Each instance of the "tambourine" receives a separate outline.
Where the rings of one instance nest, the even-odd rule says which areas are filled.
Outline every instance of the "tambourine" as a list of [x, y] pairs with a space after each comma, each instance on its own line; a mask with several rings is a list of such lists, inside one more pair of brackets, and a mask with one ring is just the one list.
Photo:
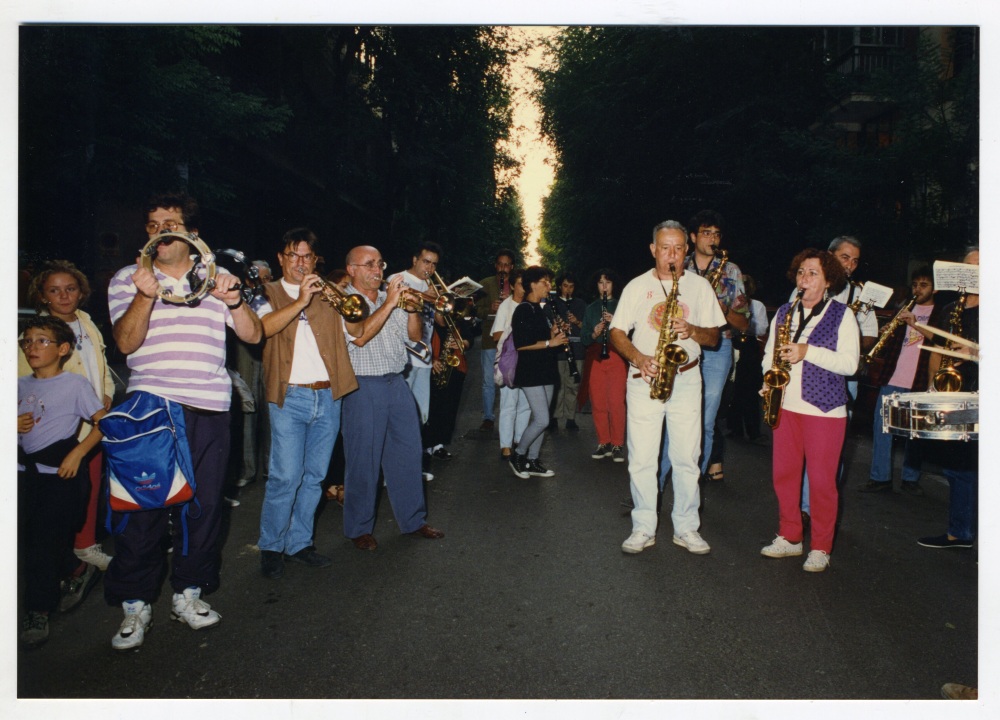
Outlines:
[[216, 256], [196, 233], [166, 232], [152, 237], [139, 254], [139, 266], [153, 272], [153, 261], [157, 253], [158, 246], [169, 238], [171, 242], [179, 240], [186, 243], [199, 253], [198, 259], [187, 275], [192, 291], [184, 296], [180, 296], [161, 286], [157, 292], [158, 297], [165, 302], [172, 304], [194, 306], [215, 287], [216, 267]]

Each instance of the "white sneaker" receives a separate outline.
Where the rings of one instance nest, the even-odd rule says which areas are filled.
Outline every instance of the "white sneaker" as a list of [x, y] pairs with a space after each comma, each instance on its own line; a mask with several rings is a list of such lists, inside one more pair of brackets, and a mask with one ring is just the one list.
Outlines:
[[803, 546], [801, 542], [797, 543], [791, 543], [782, 536], [778, 535], [770, 545], [766, 546], [760, 551], [762, 555], [773, 558], [777, 558], [793, 556], [801, 556], [803, 551]]
[[125, 617], [117, 632], [113, 637], [111, 643], [114, 650], [128, 650], [141, 646], [144, 640], [145, 633], [152, 625], [152, 614], [151, 607], [146, 603], [140, 600], [122, 602]]
[[434, 477], [433, 473], [427, 472], [422, 472], [422, 478], [424, 482], [428, 482], [433, 481]]
[[111, 560], [112, 556], [107, 555], [99, 544], [96, 544], [83, 549], [74, 549], [74, 555], [80, 560], [96, 567], [102, 571], [106, 571]]
[[701, 537], [697, 531], [689, 531], [684, 533], [680, 536], [674, 535], [673, 540], [674, 544], [685, 548], [690, 552], [694, 554], [706, 554], [710, 552], [710, 546]]
[[655, 545], [655, 536], [651, 536], [641, 531], [633, 531], [629, 537], [623, 543], [621, 547], [623, 552], [631, 554], [637, 554], [643, 551], [644, 549]]
[[197, 630], [216, 625], [221, 619], [221, 614], [211, 609], [210, 605], [200, 599], [201, 587], [188, 587], [181, 594], [173, 593], [173, 602], [171, 615], [172, 619], [184, 622], [192, 628]]
[[825, 551], [813, 550], [809, 552], [803, 567], [804, 570], [810, 572], [822, 572], [826, 570], [830, 563], [829, 555]]

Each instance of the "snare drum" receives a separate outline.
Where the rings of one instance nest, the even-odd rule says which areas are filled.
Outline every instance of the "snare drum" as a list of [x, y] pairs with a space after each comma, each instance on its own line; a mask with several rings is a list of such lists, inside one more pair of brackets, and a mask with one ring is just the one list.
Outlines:
[[910, 438], [965, 441], [978, 439], [978, 393], [968, 392], [924, 392], [920, 393], [896, 393], [883, 397], [883, 431]]

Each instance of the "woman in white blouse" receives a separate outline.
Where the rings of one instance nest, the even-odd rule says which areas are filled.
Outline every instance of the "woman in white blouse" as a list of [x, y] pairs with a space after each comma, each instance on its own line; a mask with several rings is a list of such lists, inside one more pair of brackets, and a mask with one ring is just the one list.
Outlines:
[[859, 359], [860, 344], [857, 320], [844, 304], [831, 299], [845, 286], [847, 278], [839, 262], [827, 251], [810, 248], [799, 253], [792, 261], [788, 275], [802, 294], [800, 303], [791, 312], [790, 341], [774, 350], [776, 330], [789, 314], [791, 302], [779, 308], [771, 325], [762, 365], [766, 372], [776, 358], [790, 365], [790, 380], [785, 389], [780, 417], [774, 431], [773, 454], [773, 482], [779, 505], [779, 530], [775, 541], [761, 550], [762, 555], [775, 558], [803, 555], [803, 525], [799, 508], [803, 468], [807, 467], [812, 510], [811, 549], [803, 567], [806, 571], [821, 572], [829, 566], [838, 507], [837, 472], [847, 426], [847, 400], [846, 378], [856, 371]]

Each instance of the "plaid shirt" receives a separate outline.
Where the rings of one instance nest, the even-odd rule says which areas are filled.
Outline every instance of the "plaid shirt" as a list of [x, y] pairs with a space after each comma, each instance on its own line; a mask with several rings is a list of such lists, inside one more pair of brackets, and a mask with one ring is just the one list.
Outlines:
[[[348, 332], [345, 323], [344, 330], [350, 359], [356, 376], [379, 376], [391, 374], [402, 373], [407, 363], [407, 352], [405, 348], [409, 338], [408, 331], [408, 315], [403, 309], [394, 309], [380, 331], [362, 347], [352, 342], [353, 336]], [[357, 293], [364, 297], [372, 314], [384, 304], [387, 296], [386, 292], [380, 290], [374, 303], [352, 285], [347, 285], [346, 294]]]

